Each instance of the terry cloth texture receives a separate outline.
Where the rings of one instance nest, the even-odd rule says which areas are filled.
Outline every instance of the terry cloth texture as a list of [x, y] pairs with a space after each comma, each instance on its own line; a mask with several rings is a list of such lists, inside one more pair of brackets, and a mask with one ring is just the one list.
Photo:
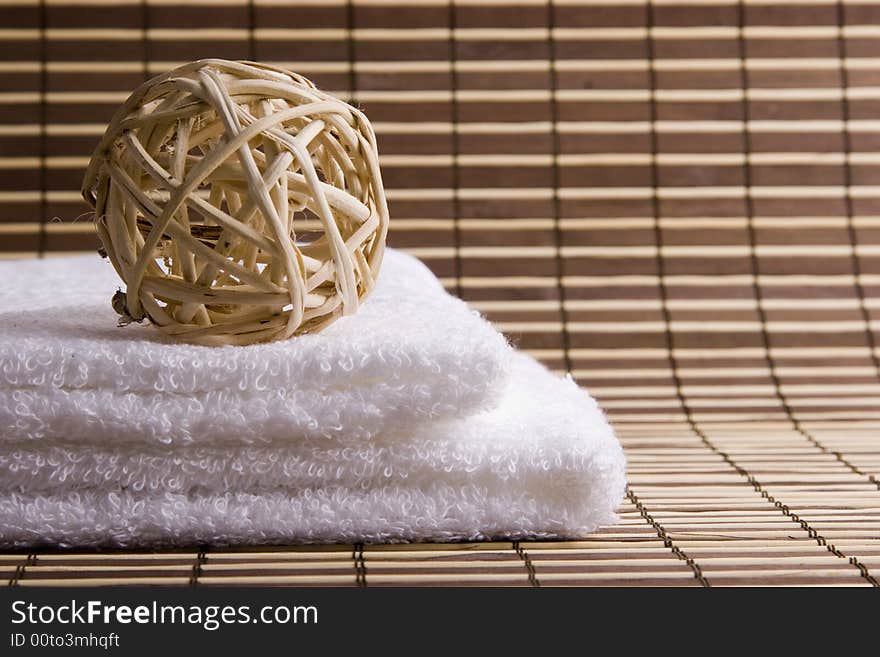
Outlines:
[[20, 547], [42, 545], [121, 546], [266, 544], [292, 542], [357, 542], [577, 537], [613, 520], [624, 491], [624, 459], [618, 443], [597, 404], [571, 381], [558, 378], [528, 356], [514, 351], [481, 317], [444, 292], [432, 274], [412, 257], [390, 250], [375, 291], [357, 314], [342, 318], [319, 334], [266, 345], [217, 348], [171, 343], [149, 327], [117, 328], [108, 301], [115, 287], [113, 269], [96, 258], [69, 258], [0, 265], [9, 283], [0, 303], [0, 544]]
[[149, 325], [117, 327], [118, 317], [109, 304], [118, 282], [110, 263], [91, 256], [0, 264], [2, 275], [8, 277], [0, 298], [0, 439], [85, 441], [97, 435], [106, 440], [139, 444], [264, 444], [296, 437], [331, 438], [359, 443], [392, 428], [401, 430], [483, 408], [498, 392], [509, 361], [509, 347], [503, 337], [465, 304], [445, 293], [435, 276], [415, 258], [392, 251], [383, 265], [381, 281], [363, 308], [353, 316], [343, 317], [317, 335], [246, 347], [209, 347], [173, 342]]

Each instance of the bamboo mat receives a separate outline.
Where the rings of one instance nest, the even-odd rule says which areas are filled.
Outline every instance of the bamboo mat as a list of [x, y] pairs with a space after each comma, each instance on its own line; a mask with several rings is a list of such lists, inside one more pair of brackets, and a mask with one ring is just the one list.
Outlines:
[[0, 252], [10, 258], [95, 249], [95, 238], [77, 190], [90, 151], [114, 108], [137, 83], [182, 61], [210, 56], [256, 59], [288, 66], [365, 109], [377, 128], [393, 221], [390, 242], [422, 258], [448, 286], [490, 317], [518, 345], [560, 372], [569, 371], [596, 395], [616, 426], [629, 458], [630, 490], [618, 524], [578, 542], [439, 545], [290, 547], [150, 553], [0, 554], [0, 576], [14, 585], [93, 584], [476, 585], [878, 585], [880, 570], [880, 355], [876, 335], [880, 285], [880, 1], [658, 0], [325, 1], [223, 0], [206, 11], [187, 0], [0, 0]]

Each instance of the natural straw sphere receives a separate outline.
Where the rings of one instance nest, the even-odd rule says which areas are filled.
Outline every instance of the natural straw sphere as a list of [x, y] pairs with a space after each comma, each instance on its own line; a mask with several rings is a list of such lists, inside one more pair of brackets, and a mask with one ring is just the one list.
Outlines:
[[217, 345], [242, 344], [275, 340], [322, 329], [343, 314], [352, 314], [374, 286], [381, 265], [388, 224], [388, 210], [380, 174], [374, 133], [364, 114], [294, 73], [256, 63], [202, 59], [152, 79], [133, 92], [113, 118], [91, 160], [83, 185], [83, 196], [95, 207], [97, 231], [110, 260], [127, 287], [112, 300], [124, 323], [147, 318], [166, 333], [189, 342]]

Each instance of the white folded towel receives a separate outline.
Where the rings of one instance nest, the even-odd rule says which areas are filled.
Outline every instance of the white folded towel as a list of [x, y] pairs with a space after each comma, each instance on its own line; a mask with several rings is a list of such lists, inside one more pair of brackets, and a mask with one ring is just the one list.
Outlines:
[[110, 301], [118, 282], [110, 264], [94, 256], [0, 263], [5, 288], [0, 293], [0, 440], [52, 438], [79, 441], [98, 435], [116, 442], [191, 443], [269, 443], [294, 437], [334, 437], [360, 443], [390, 428], [404, 430], [432, 420], [472, 412], [497, 396], [511, 352], [504, 338], [464, 303], [447, 294], [432, 273], [415, 258], [390, 249], [373, 294], [356, 315], [341, 318], [320, 333], [286, 341], [242, 347], [209, 347], [173, 342], [149, 325], [119, 328]]
[[623, 458], [619, 445], [593, 400], [572, 382], [555, 377], [529, 357], [518, 353], [499, 405], [469, 417], [428, 424], [411, 435], [392, 433], [360, 446], [341, 444], [329, 448], [324, 441], [294, 441], [284, 446], [235, 448], [181, 447], [168, 451], [105, 447], [97, 450], [51, 445], [30, 451], [19, 449], [0, 455], [0, 525], [4, 543], [24, 546], [39, 542], [76, 545], [219, 544], [298, 542], [436, 540], [581, 536], [612, 520], [624, 489]]
[[[93, 304], [88, 297], [64, 293], [75, 282], [112, 290], [112, 275], [79, 258], [27, 264], [21, 281], [50, 278], [41, 273], [82, 263], [85, 273], [60, 277], [36, 299], [58, 290], [62, 301], [40, 302], [29, 313], [0, 300], [0, 544], [20, 547], [38, 545], [116, 546], [481, 539], [579, 537], [612, 520], [624, 490], [624, 459], [617, 440], [594, 401], [571, 381], [557, 378], [528, 356], [512, 351], [488, 324], [444, 293], [432, 275], [413, 259], [391, 250], [373, 296], [356, 315], [342, 319], [322, 333], [271, 345], [217, 348], [170, 344], [145, 327], [129, 340], [130, 327], [114, 328], [112, 314], [96, 307], [84, 318], [62, 302], [73, 298], [73, 306]], [[121, 359], [127, 369], [143, 358], [145, 372], [125, 382], [112, 365]], [[346, 371], [339, 362], [349, 352], [348, 334], [358, 346], [360, 360]], [[253, 374], [252, 359], [258, 359], [272, 380], [268, 392]], [[392, 351], [401, 354], [394, 369], [375, 364]], [[365, 324], [377, 330], [370, 343], [357, 342]], [[227, 391], [241, 374], [245, 390]], [[235, 365], [224, 380], [223, 355]], [[33, 313], [57, 318], [48, 328]], [[382, 392], [395, 387], [387, 408]], [[148, 393], [150, 383], [172, 388]], [[181, 374], [170, 378], [162, 364]], [[324, 394], [334, 397], [335, 407], [325, 403]]]

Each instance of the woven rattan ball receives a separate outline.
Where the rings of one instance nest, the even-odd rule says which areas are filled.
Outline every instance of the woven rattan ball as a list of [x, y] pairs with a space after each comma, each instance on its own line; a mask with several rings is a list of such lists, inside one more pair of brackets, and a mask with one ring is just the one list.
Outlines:
[[127, 288], [112, 299], [124, 322], [147, 318], [164, 332], [189, 342], [218, 345], [251, 343], [281, 339], [322, 329], [343, 314], [352, 314], [374, 286], [381, 264], [388, 224], [388, 211], [379, 169], [374, 131], [361, 111], [322, 91], [300, 75], [256, 63], [206, 59], [182, 66], [151, 80], [135, 90], [113, 118], [90, 163], [83, 185], [83, 196], [95, 207], [97, 230], [107, 255]]

